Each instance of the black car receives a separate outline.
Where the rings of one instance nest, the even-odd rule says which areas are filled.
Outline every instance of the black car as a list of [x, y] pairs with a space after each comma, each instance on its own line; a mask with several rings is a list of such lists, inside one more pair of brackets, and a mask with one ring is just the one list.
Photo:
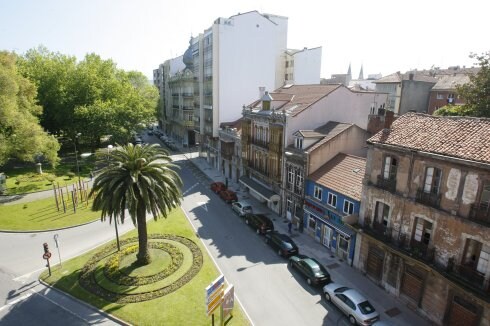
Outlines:
[[245, 217], [245, 223], [255, 229], [257, 234], [265, 234], [274, 230], [274, 226], [272, 221], [266, 216], [263, 214], [247, 214]]
[[274, 249], [277, 250], [278, 254], [285, 257], [289, 257], [293, 255], [299, 255], [299, 250], [297, 246], [292, 239], [288, 236], [280, 233], [276, 231], [265, 233], [265, 242]]
[[298, 255], [290, 257], [289, 262], [290, 267], [299, 271], [306, 278], [308, 285], [324, 285], [329, 283], [332, 281], [329, 273], [325, 267], [315, 259], [304, 255]]

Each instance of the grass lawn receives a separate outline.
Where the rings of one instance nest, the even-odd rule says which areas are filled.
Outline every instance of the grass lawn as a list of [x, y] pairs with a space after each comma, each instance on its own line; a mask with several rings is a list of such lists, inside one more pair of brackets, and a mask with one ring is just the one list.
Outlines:
[[[35, 167], [27, 167], [15, 168], [3, 171], [7, 177], [6, 184], [7, 188], [5, 194], [8, 195], [20, 194], [52, 189], [52, 184], [54, 183], [60, 186], [70, 185], [76, 183], [78, 179], [74, 172], [77, 169], [71, 164], [59, 164], [56, 169], [48, 168], [43, 166], [43, 174], [37, 174], [35, 171]], [[80, 164], [80, 176], [82, 180], [89, 178], [91, 169], [93, 169], [93, 163], [88, 160], [82, 164]]]
[[[213, 262], [207, 254], [206, 250], [195, 234], [181, 210], [177, 209], [172, 212], [167, 219], [162, 219], [148, 224], [149, 234], [169, 234], [176, 235], [190, 239], [200, 248], [203, 256], [203, 265], [197, 274], [187, 283], [173, 292], [155, 299], [136, 303], [119, 304], [106, 301], [82, 288], [79, 282], [80, 271], [90, 259], [108, 245], [97, 248], [88, 253], [63, 263], [63, 267], [56, 266], [52, 267], [52, 276], [48, 276], [46, 270], [40, 277], [44, 281], [125, 321], [137, 325], [211, 325], [211, 317], [207, 317], [205, 303], [205, 289], [219, 274]], [[179, 271], [158, 282], [141, 286], [125, 287], [111, 283], [106, 279], [99, 282], [105, 287], [115, 291], [119, 290], [125, 293], [141, 293], [159, 286], [159, 282], [172, 283], [178, 276]], [[138, 271], [130, 267], [131, 263], [126, 256], [119, 265], [124, 274], [139, 275], [153, 275], [156, 271], [153, 264]], [[233, 316], [225, 325], [251, 325], [236, 301]], [[155, 255], [155, 250], [151, 250], [155, 264], [169, 265], [169, 258], [164, 254], [159, 256]], [[133, 230], [120, 239], [125, 239], [137, 236], [137, 231]], [[101, 268], [95, 274], [97, 279], [104, 278]], [[183, 269], [190, 263], [189, 259], [184, 258]], [[215, 313], [215, 324], [219, 322], [219, 313]], [[102, 259], [110, 259], [109, 256]], [[185, 252], [185, 248], [180, 251]]]
[[96, 220], [100, 218], [100, 212], [95, 212], [91, 211], [92, 200], [89, 200], [88, 207], [84, 204], [79, 203], [76, 213], [74, 213], [72, 204], [68, 201], [66, 213], [62, 212], [64, 208], [60, 207], [60, 211], [57, 210], [54, 197], [26, 203], [8, 205], [0, 205], [0, 230], [10, 230], [14, 231], [29, 230], [44, 230], [53, 229], [76, 225]]

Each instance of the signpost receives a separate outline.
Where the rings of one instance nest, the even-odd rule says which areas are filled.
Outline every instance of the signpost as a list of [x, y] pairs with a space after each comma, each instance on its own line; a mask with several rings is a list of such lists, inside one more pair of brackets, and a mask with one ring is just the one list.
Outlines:
[[59, 236], [60, 235], [56, 234], [55, 233], [54, 238], [55, 243], [58, 253], [60, 265], [60, 269], [62, 266], [61, 256], [60, 253], [60, 244], [58, 238], [59, 240]]
[[[206, 299], [205, 303], [207, 307], [207, 314], [208, 316], [212, 314], [212, 325], [214, 326], [214, 311], [219, 307], [220, 307], [223, 301], [224, 289], [224, 275], [221, 275], [211, 283], [205, 290]], [[221, 326], [223, 323], [223, 309], [219, 309], [221, 310], [220, 316], [221, 314]]]
[[46, 267], [48, 267], [49, 275], [50, 277], [51, 275], [51, 270], [49, 260], [51, 256], [51, 252], [50, 252], [48, 247], [48, 243], [43, 243], [43, 245], [44, 253], [42, 257], [47, 261], [47, 263]]
[[234, 307], [234, 286], [230, 284], [226, 290], [224, 292], [222, 307], [223, 313], [223, 317], [225, 320], [228, 316], [228, 315], [232, 316], [232, 311]]

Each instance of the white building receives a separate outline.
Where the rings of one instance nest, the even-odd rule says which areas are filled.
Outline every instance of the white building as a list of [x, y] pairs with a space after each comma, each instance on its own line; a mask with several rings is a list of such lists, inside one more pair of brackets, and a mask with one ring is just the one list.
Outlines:
[[[201, 153], [205, 156], [217, 167], [217, 162], [219, 127], [221, 123], [240, 119], [243, 105], [251, 102], [256, 98], [257, 88], [261, 86], [270, 89], [275, 89], [287, 83], [320, 83], [321, 48], [298, 51], [291, 55], [287, 49], [287, 36], [288, 18], [280, 16], [251, 11], [226, 18], [219, 18], [201, 34], [191, 39], [189, 47], [182, 57], [182, 61], [193, 76], [193, 115], [194, 123], [193, 130], [196, 134], [195, 142], [200, 144]], [[172, 111], [184, 108], [173, 104], [165, 107], [166, 114], [161, 115], [161, 125], [168, 133], [182, 137], [183, 144], [194, 145], [190, 141], [190, 135], [182, 131], [174, 119], [185, 115], [177, 113], [168, 114]], [[165, 97], [182, 95], [168, 88], [165, 92]], [[292, 78], [288, 75], [286, 80], [286, 64], [293, 66]]]

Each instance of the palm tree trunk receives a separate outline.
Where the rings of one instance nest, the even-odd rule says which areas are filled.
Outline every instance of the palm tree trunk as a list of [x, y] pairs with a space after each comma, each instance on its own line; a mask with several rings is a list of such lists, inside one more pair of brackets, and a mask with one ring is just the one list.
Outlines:
[[137, 224], [139, 244], [139, 250], [137, 256], [137, 261], [139, 265], [146, 265], [151, 262], [151, 258], [148, 249], [148, 238], [147, 234], [146, 213], [145, 206], [141, 201], [138, 205], [137, 212]]

